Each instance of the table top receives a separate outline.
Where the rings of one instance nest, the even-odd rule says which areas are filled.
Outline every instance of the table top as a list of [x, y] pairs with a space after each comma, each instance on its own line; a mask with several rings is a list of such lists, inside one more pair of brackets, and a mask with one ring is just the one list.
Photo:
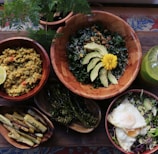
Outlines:
[[[108, 106], [112, 99], [108, 99], [108, 100], [97, 101], [102, 111], [102, 117], [101, 122], [97, 128], [92, 132], [87, 134], [83, 134], [79, 133], [60, 125], [56, 123], [54, 123], [55, 129], [55, 131], [51, 139], [41, 145], [43, 147], [64, 146], [64, 147], [73, 146], [112, 146], [111, 142], [109, 140], [105, 131], [104, 119], [105, 117], [106, 110]], [[158, 31], [136, 31], [136, 33], [139, 37], [142, 48], [143, 54], [150, 48], [153, 46], [158, 44]], [[113, 7], [106, 7], [106, 8], [101, 6], [100, 8], [101, 10], [105, 10], [116, 14], [119, 15], [123, 14], [124, 12], [128, 12], [128, 14], [132, 13], [132, 11], [127, 11], [131, 9], [132, 8], [124, 8], [124, 10], [121, 6], [120, 9]], [[158, 95], [158, 89], [157, 87], [153, 88], [149, 88], [144, 85], [140, 84], [139, 80], [137, 78], [133, 83], [129, 89], [134, 88], [142, 88], [152, 92], [157, 95]], [[27, 36], [27, 32], [12, 32], [0, 31], [0, 40], [13, 36]], [[148, 10], [144, 11], [146, 9], [139, 8], [143, 10], [142, 12], [137, 10], [137, 8], [133, 8], [134, 11], [135, 9], [135, 15], [140, 15], [143, 11], [145, 12], [143, 13], [150, 15], [158, 15], [158, 12], [156, 12], [156, 8], [147, 8]], [[0, 148], [3, 147], [11, 147], [11, 146], [0, 134]]]

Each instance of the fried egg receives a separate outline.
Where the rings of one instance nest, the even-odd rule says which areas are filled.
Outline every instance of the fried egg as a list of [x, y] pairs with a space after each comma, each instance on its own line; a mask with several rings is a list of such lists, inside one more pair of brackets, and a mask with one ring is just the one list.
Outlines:
[[145, 135], [147, 131], [146, 130], [146, 123], [145, 118], [144, 118], [136, 107], [127, 100], [129, 99], [125, 99], [124, 101], [115, 108], [113, 110], [107, 117], [109, 122], [115, 126], [115, 133], [120, 146], [126, 151], [131, 151], [131, 147], [134, 143], [136, 141], [136, 137], [140, 134], [141, 135]]
[[144, 127], [140, 129], [135, 131], [136, 132], [131, 132], [135, 134], [133, 135], [133, 134], [131, 135], [128, 131], [128, 133], [124, 130], [121, 128], [116, 127], [115, 130], [116, 137], [120, 146], [126, 151], [131, 152], [131, 148], [135, 141], [136, 141], [136, 137], [135, 135], [145, 135], [147, 132], [147, 127]]
[[135, 137], [131, 137], [126, 134], [123, 129], [119, 128], [116, 128], [115, 131], [117, 140], [118, 140], [120, 146], [126, 151], [130, 152], [131, 151], [131, 147], [134, 143], [136, 140], [136, 138]]
[[143, 127], [146, 126], [146, 122], [144, 117], [141, 114], [137, 108], [128, 101], [128, 99], [125, 99], [124, 101], [115, 108], [113, 110], [108, 116], [108, 121], [112, 124], [117, 127], [122, 128], [126, 130], [135, 130]]

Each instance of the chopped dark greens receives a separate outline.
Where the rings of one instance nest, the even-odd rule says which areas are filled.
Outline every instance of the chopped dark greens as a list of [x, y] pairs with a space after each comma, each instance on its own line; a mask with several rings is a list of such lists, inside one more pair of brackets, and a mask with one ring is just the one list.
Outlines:
[[50, 112], [53, 120], [68, 126], [69, 125], [73, 122], [77, 122], [81, 123], [84, 127], [90, 128], [96, 125], [98, 119], [90, 112], [84, 102], [84, 98], [81, 97], [70, 92], [63, 84], [58, 81], [56, 82], [54, 82], [47, 84], [46, 88], [48, 100], [50, 102], [51, 106]]
[[124, 38], [117, 33], [112, 32], [107, 29], [104, 29], [102, 26], [98, 25], [93, 25], [93, 26], [81, 29], [77, 31], [76, 35], [75, 35], [71, 37], [67, 46], [67, 53], [70, 71], [72, 72], [79, 82], [81, 82], [84, 84], [91, 84], [95, 87], [101, 87], [102, 85], [100, 81], [99, 77], [92, 83], [90, 80], [90, 75], [91, 74], [87, 73], [87, 69], [86, 66], [81, 64], [82, 58], [85, 56], [86, 52], [83, 47], [86, 43], [93, 42], [100, 44], [105, 45], [109, 53], [111, 53], [118, 56], [118, 64], [116, 68], [112, 70], [113, 75], [118, 79], [123, 73], [128, 62], [128, 54]]

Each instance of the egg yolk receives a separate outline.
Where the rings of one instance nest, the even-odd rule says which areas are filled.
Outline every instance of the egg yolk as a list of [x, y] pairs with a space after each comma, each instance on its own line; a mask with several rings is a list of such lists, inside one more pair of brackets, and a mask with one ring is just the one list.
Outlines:
[[131, 137], [135, 137], [139, 134], [140, 130], [140, 128], [136, 128], [138, 129], [130, 130], [125, 130], [126, 134]]

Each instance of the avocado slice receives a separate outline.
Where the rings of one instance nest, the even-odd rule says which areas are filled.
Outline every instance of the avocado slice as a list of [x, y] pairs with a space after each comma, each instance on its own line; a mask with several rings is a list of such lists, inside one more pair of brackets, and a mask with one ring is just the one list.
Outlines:
[[87, 72], [90, 72], [96, 65], [100, 60], [100, 58], [96, 57], [92, 59], [87, 66]]
[[97, 78], [100, 68], [104, 66], [103, 65], [102, 62], [99, 62], [92, 70], [90, 74], [90, 78], [92, 82]]
[[116, 78], [112, 73], [111, 71], [108, 71], [108, 77], [109, 81], [113, 84], [118, 84], [118, 82]]
[[85, 49], [94, 50], [99, 52], [102, 56], [106, 54], [108, 54], [108, 52], [105, 46], [103, 45], [98, 44], [94, 42], [89, 42], [91, 43], [88, 43], [85, 45], [84, 46]]
[[108, 81], [107, 74], [107, 70], [105, 68], [101, 68], [101, 69], [99, 73], [99, 77], [101, 82], [104, 87], [108, 87]]
[[82, 64], [84, 65], [89, 63], [90, 59], [95, 58], [93, 57], [97, 57], [101, 58], [102, 56], [99, 52], [95, 51], [93, 52], [91, 52], [87, 54], [86, 55], [83, 59]]

